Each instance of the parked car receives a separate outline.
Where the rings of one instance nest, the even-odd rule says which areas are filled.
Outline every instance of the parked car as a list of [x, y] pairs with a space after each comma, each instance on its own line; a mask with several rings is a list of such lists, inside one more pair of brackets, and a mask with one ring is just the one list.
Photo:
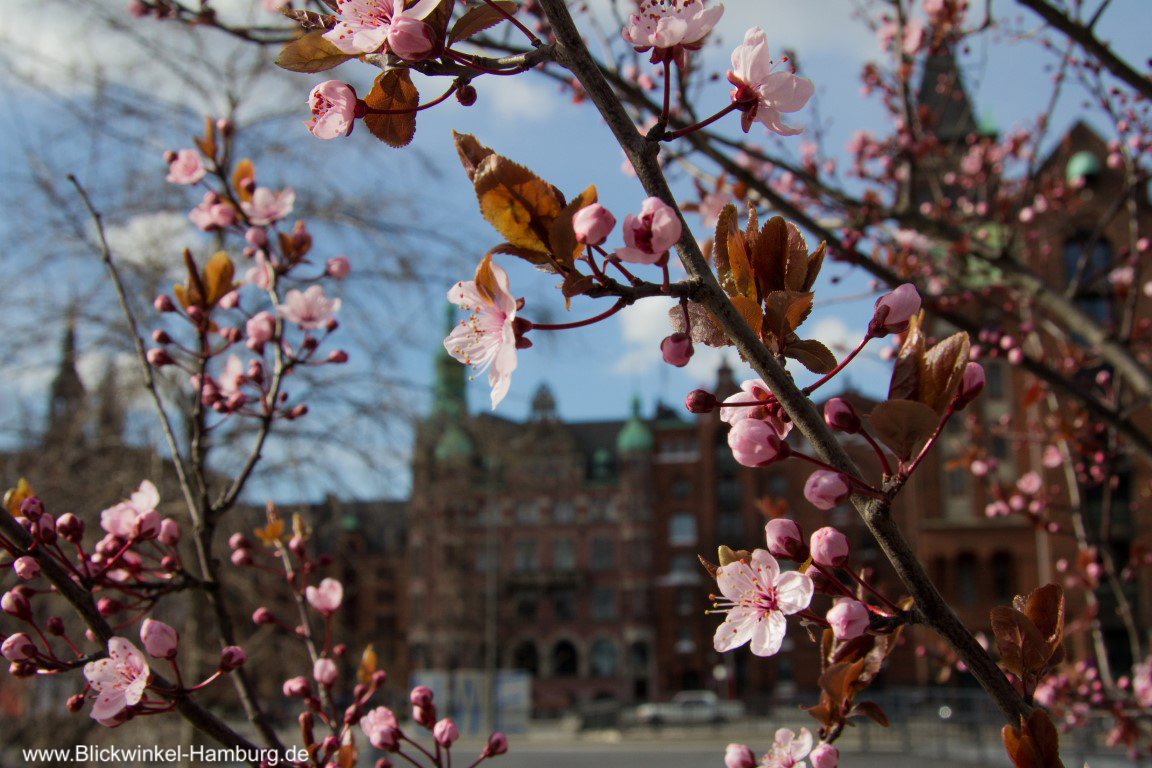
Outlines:
[[714, 692], [706, 690], [686, 690], [676, 694], [670, 702], [643, 704], [636, 708], [631, 719], [637, 724], [648, 725], [674, 724], [719, 723], [740, 719], [745, 715], [744, 705], [738, 701], [721, 700]]

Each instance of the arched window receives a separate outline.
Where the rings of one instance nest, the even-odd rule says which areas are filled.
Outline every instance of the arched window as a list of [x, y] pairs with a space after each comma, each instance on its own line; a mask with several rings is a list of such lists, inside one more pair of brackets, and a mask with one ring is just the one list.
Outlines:
[[1016, 588], [1015, 581], [1015, 566], [1013, 553], [1000, 551], [993, 554], [991, 560], [991, 568], [993, 588], [996, 599], [1000, 601], [1010, 601], [1015, 595]]
[[551, 654], [551, 665], [553, 675], [557, 677], [575, 677], [579, 670], [579, 659], [576, 647], [569, 640], [560, 640], [553, 647]]
[[958, 555], [956, 567], [956, 582], [959, 604], [964, 605], [972, 605], [976, 599], [977, 589], [976, 585], [977, 571], [977, 559], [974, 554], [968, 552]]
[[616, 647], [612, 641], [605, 638], [599, 638], [591, 644], [589, 659], [590, 667], [590, 675], [595, 678], [611, 678], [616, 676], [618, 663]]
[[515, 647], [512, 656], [511, 664], [513, 668], [528, 671], [533, 677], [537, 677], [539, 673], [539, 658], [536, 646], [532, 641], [524, 641]]

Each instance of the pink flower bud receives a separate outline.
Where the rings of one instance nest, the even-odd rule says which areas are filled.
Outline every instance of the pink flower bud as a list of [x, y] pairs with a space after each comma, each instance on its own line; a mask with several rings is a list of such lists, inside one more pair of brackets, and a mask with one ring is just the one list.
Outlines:
[[332, 364], [342, 364], [347, 363], [349, 356], [347, 352], [343, 350], [335, 350], [330, 353], [326, 359], [326, 362]]
[[253, 561], [251, 550], [247, 549], [237, 549], [232, 551], [230, 557], [230, 561], [236, 566], [241, 567], [251, 565]]
[[968, 361], [963, 372], [960, 386], [955, 396], [954, 410], [958, 411], [963, 409], [981, 393], [985, 385], [985, 373], [983, 368], [980, 364]]
[[780, 459], [786, 458], [790, 453], [787, 444], [780, 440], [775, 429], [767, 423], [758, 419], [746, 418], [735, 424], [728, 433], [728, 443], [737, 462], [744, 466], [753, 467], [764, 466]]
[[431, 705], [426, 707], [418, 706], [414, 706], [412, 710], [412, 720], [419, 725], [428, 729], [432, 729], [437, 721], [437, 711], [435, 705]]
[[697, 389], [689, 393], [685, 400], [685, 404], [688, 411], [699, 414], [712, 412], [716, 407], [717, 403], [717, 399], [714, 394], [701, 389]]
[[154, 367], [159, 368], [174, 364], [174, 360], [167, 351], [161, 348], [154, 348], [147, 351], [146, 357], [150, 365]]
[[122, 611], [124, 608], [123, 604], [115, 598], [104, 597], [97, 600], [97, 607], [100, 614], [106, 617], [114, 615]]
[[248, 659], [246, 653], [240, 646], [228, 646], [221, 650], [219, 665], [220, 671], [226, 673], [230, 672], [244, 665]]
[[627, 215], [622, 226], [624, 240], [626, 247], [615, 251], [616, 258], [626, 262], [645, 264], [657, 264], [665, 261], [668, 251], [680, 238], [682, 231], [682, 224], [674, 209], [656, 197], [651, 197], [644, 200], [640, 216]]
[[594, 203], [580, 209], [573, 217], [572, 223], [577, 242], [590, 245], [600, 245], [605, 241], [617, 222], [614, 217], [608, 210], [598, 203]]
[[234, 550], [251, 548], [252, 545], [250, 540], [241, 532], [235, 532], [229, 538], [229, 547]]
[[132, 525], [132, 537], [145, 541], [151, 540], [157, 538], [159, 534], [161, 525], [161, 519], [159, 513], [154, 509], [150, 509], [137, 516]]
[[850, 549], [847, 538], [833, 527], [823, 527], [813, 533], [810, 539], [810, 547], [812, 560], [819, 565], [837, 567], [843, 564], [847, 559]]
[[252, 615], [252, 622], [256, 625], [274, 624], [276, 621], [274, 614], [266, 607], [261, 606], [254, 611]]
[[171, 184], [189, 185], [197, 183], [205, 176], [206, 172], [198, 152], [191, 149], [181, 149], [176, 153], [174, 158], [170, 161], [168, 174], [166, 180]]
[[335, 683], [338, 677], [338, 670], [337, 666], [333, 660], [329, 658], [318, 658], [313, 665], [313, 677], [321, 686], [330, 687]]
[[868, 330], [869, 334], [874, 337], [882, 337], [892, 333], [899, 333], [906, 330], [911, 319], [921, 310], [921, 298], [915, 287], [909, 283], [905, 283], [878, 299], [875, 306], [875, 313]]
[[6, 659], [13, 663], [27, 661], [36, 657], [37, 652], [36, 647], [29, 637], [23, 633], [16, 633], [7, 638], [0, 647], [0, 654]]
[[498, 730], [490, 734], [487, 744], [483, 751], [483, 756], [488, 758], [504, 754], [508, 751], [508, 741], [506, 735]]
[[812, 764], [812, 768], [838, 768], [838, 749], [832, 745], [827, 743], [820, 743], [809, 755], [809, 759]]
[[664, 362], [677, 367], [683, 367], [687, 365], [694, 353], [693, 345], [690, 337], [684, 333], [677, 332], [667, 337], [662, 341], [660, 346]]
[[345, 257], [341, 256], [330, 259], [326, 262], [326, 268], [325, 273], [327, 276], [338, 280], [346, 278], [350, 272], [350, 261]]
[[746, 745], [734, 743], [730, 743], [726, 749], [724, 760], [725, 764], [725, 768], [756, 768], [756, 761], [754, 755]]
[[51, 515], [42, 515], [33, 525], [33, 535], [42, 543], [50, 545], [55, 543], [58, 535], [55, 522]]
[[824, 418], [827, 425], [833, 430], [850, 434], [855, 434], [860, 431], [861, 425], [859, 417], [850, 403], [843, 398], [835, 397], [826, 402], [824, 408]]
[[387, 38], [389, 50], [402, 59], [409, 61], [419, 61], [429, 57], [438, 48], [438, 41], [432, 27], [423, 21], [403, 15], [394, 17], [390, 26]]
[[302, 676], [298, 676], [289, 679], [284, 682], [282, 689], [283, 695], [288, 698], [307, 698], [311, 696], [311, 689], [308, 680]]
[[72, 713], [76, 713], [82, 710], [85, 702], [85, 696], [82, 694], [75, 694], [67, 699], [66, 704], [66, 709]]
[[808, 551], [803, 539], [802, 531], [796, 522], [790, 519], [778, 518], [769, 521], [765, 526], [765, 531], [768, 550], [774, 557], [797, 561], [804, 561], [808, 555]]
[[380, 706], [364, 714], [359, 721], [359, 726], [369, 741], [375, 748], [385, 751], [396, 751], [399, 746], [400, 733], [396, 717], [390, 709]]
[[30, 521], [37, 522], [44, 513], [44, 506], [42, 501], [36, 496], [30, 496], [19, 503], [18, 514]]
[[864, 634], [868, 630], [870, 622], [868, 610], [864, 604], [852, 599], [843, 599], [836, 602], [828, 612], [826, 618], [837, 640], [844, 641], [851, 640]]
[[57, 616], [50, 616], [45, 623], [45, 628], [48, 633], [54, 636], [63, 637], [66, 632], [63, 620]]
[[85, 527], [84, 523], [82, 520], [71, 513], [64, 513], [56, 522], [57, 533], [63, 538], [70, 543], [77, 543], [82, 539]]
[[23, 580], [31, 580], [37, 577], [40, 572], [40, 568], [39, 564], [35, 558], [30, 556], [22, 556], [13, 561], [13, 569], [17, 577]]
[[18, 619], [24, 620], [28, 620], [31, 615], [30, 607], [28, 599], [20, 592], [14, 590], [10, 590], [0, 597], [0, 610]]
[[459, 732], [453, 721], [449, 717], [438, 721], [433, 728], [433, 737], [436, 743], [442, 747], [446, 748], [450, 748], [459, 737]]
[[158, 537], [161, 542], [169, 547], [173, 547], [177, 545], [181, 536], [181, 530], [178, 523], [174, 520], [170, 518], [164, 518], [161, 522]]
[[410, 702], [415, 706], [428, 707], [433, 704], [434, 694], [432, 690], [425, 686], [415, 686], [410, 693]]
[[155, 310], [162, 313], [167, 313], [175, 311], [176, 307], [169, 296], [161, 294], [154, 299], [153, 305]]
[[338, 80], [329, 80], [316, 85], [309, 94], [308, 101], [313, 116], [306, 124], [307, 129], [316, 137], [322, 139], [334, 139], [348, 135], [354, 127], [358, 101], [355, 91], [352, 87]]
[[822, 510], [830, 510], [848, 498], [850, 494], [850, 486], [845, 475], [839, 472], [827, 470], [816, 470], [809, 477], [805, 484], [804, 491], [805, 498], [816, 507]]
[[153, 658], [164, 659], [173, 659], [176, 655], [179, 643], [179, 635], [172, 627], [159, 621], [148, 618], [141, 625], [140, 637], [145, 649]]

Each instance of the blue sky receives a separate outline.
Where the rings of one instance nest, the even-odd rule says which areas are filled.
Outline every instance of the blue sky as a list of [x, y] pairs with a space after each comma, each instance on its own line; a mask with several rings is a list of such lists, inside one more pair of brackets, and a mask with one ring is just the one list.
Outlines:
[[[417, 412], [427, 408], [433, 357], [443, 338], [443, 296], [456, 279], [468, 279], [477, 260], [501, 238], [482, 220], [452, 145], [451, 130], [470, 133], [497, 151], [529, 167], [570, 196], [592, 183], [618, 219], [638, 210], [644, 194], [638, 182], [621, 172], [622, 155], [591, 105], [573, 105], [551, 80], [530, 75], [477, 80], [478, 104], [466, 109], [452, 101], [419, 115], [417, 137], [408, 150], [387, 149], [361, 128], [341, 142], [320, 142], [304, 133], [305, 97], [313, 83], [331, 76], [345, 78], [366, 92], [371, 69], [354, 63], [322, 76], [287, 75], [255, 81], [259, 88], [240, 116], [282, 116], [261, 130], [276, 130], [275, 138], [322, 165], [365, 171], [325, 182], [398, 207], [399, 220], [436, 231], [435, 240], [401, 233], [395, 236], [429, 265], [423, 282], [382, 300], [347, 284], [349, 304], [373, 305], [404, 327], [404, 341], [385, 363], [391, 374], [406, 382], [404, 398]], [[35, 67], [38, 78], [58, 91], [52, 106], [13, 77], [2, 87], [9, 103], [33, 106], [0, 117], [0, 168], [6, 182], [27, 176], [22, 164], [35, 153], [63, 154], [81, 170], [105, 173], [123, 158], [101, 154], [79, 127], [91, 105], [75, 72], [98, 75], [118, 89], [150, 89], [177, 104], [188, 104], [136, 139], [151, 164], [164, 149], [185, 146], [204, 112], [219, 114], [225, 95], [222, 88], [191, 89], [149, 62], [147, 49], [134, 50], [113, 33], [83, 34], [84, 17], [59, 15], [66, 4], [50, 0], [39, 6], [0, 0], [0, 33], [6, 40], [10, 66]], [[597, 326], [568, 333], [533, 333], [534, 348], [522, 352], [510, 392], [497, 413], [510, 418], [523, 418], [539, 383], [552, 387], [563, 419], [623, 418], [635, 393], [648, 411], [658, 399], [677, 406], [689, 390], [712, 383], [723, 352], [702, 349], [686, 369], [674, 369], [659, 361], [658, 341], [668, 333], [665, 304], [644, 302]], [[708, 68], [723, 74], [732, 48], [750, 25], [764, 26], [773, 52], [794, 48], [804, 73], [816, 83], [818, 103], [793, 116], [792, 122], [821, 128], [827, 148], [842, 147], [855, 129], [885, 130], [883, 113], [860, 95], [859, 74], [862, 64], [880, 54], [874, 35], [853, 14], [849, 0], [768, 1], [732, 0], [703, 57]], [[1017, 28], [986, 35], [963, 55], [968, 88], [978, 111], [1005, 131], [1026, 123], [1048, 104], [1051, 56], [1023, 39], [1039, 25], [1021, 11]], [[803, 330], [836, 348], [855, 343], [870, 315], [873, 297], [841, 302], [840, 297], [868, 295], [871, 281], [837, 264], [826, 264], [824, 274], [840, 280], [819, 285], [817, 308]], [[335, 480], [299, 482], [285, 492], [309, 495], [325, 490], [356, 496], [392, 495], [405, 488], [403, 424], [373, 437], [391, 457], [385, 476], [357, 466], [355, 457], [334, 456]], [[1152, 6], [1145, 0], [1116, 0], [1103, 20], [1102, 35], [1135, 62], [1145, 61]], [[189, 37], [151, 21], [133, 23], [169, 50], [196, 44], [222, 64], [216, 82], [242, 82], [248, 60], [220, 35]], [[506, 258], [514, 293], [527, 297], [526, 318], [556, 322], [564, 312], [557, 291], [537, 273]], [[38, 403], [55, 362], [55, 344], [34, 357], [31, 352], [0, 394], [9, 403]], [[876, 355], [883, 344], [877, 344], [841, 379], [866, 392], [884, 392], [889, 371]], [[1098, 121], [1073, 90], [1051, 116], [1056, 136], [1080, 117]], [[293, 176], [292, 168], [267, 159], [260, 169], [268, 184], [292, 184], [304, 196], [310, 183]], [[347, 254], [355, 267], [371, 269], [374, 257], [359, 240], [335, 238], [333, 248]], [[728, 103], [723, 77], [703, 92], [700, 111], [705, 114]], [[130, 242], [155, 228], [141, 215], [122, 221], [115, 232]], [[183, 211], [196, 202], [169, 196], [162, 201], [168, 213], [165, 226], [182, 226]], [[486, 376], [469, 387], [472, 411], [488, 409]], [[67, 121], [77, 121], [76, 139], [59, 146], [44, 143], [50, 128], [67, 134]], [[374, 333], [370, 322], [343, 329], [356, 361], [357, 339]], [[222, 12], [241, 13], [260, 4], [255, 0], [216, 0]], [[570, 319], [596, 314], [608, 304], [577, 301]], [[90, 348], [83, 371], [91, 378], [106, 361]], [[73, 36], [42, 23], [43, 13], [55, 13], [60, 25], [76, 25]], [[98, 0], [93, 7], [122, 16], [122, 0]], [[0, 410], [10, 431], [16, 419], [11, 406]], [[11, 238], [17, 220], [9, 215], [0, 227]], [[429, 97], [444, 86], [439, 82], [421, 87]], [[729, 350], [727, 359], [743, 379], [738, 358]], [[178, 253], [178, 246], [160, 244], [155, 251]], [[758, 125], [749, 138], [769, 142]], [[134, 162], [149, 173], [160, 173], [138, 157]], [[797, 152], [804, 137], [784, 140]], [[730, 116], [730, 129], [738, 134], [738, 117]]]

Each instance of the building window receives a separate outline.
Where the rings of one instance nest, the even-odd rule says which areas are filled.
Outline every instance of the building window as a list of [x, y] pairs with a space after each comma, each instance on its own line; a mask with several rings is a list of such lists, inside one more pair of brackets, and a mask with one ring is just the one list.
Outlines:
[[538, 502], [534, 501], [525, 501], [517, 505], [515, 514], [516, 522], [523, 525], [534, 525], [541, 522], [540, 506]]
[[556, 503], [553, 509], [553, 519], [556, 524], [567, 524], [575, 522], [576, 517], [574, 504], [571, 501], [565, 500]]
[[537, 649], [534, 643], [530, 641], [525, 641], [518, 645], [513, 652], [511, 666], [515, 669], [519, 669], [527, 671], [533, 678], [539, 675], [539, 658]]
[[591, 613], [593, 620], [600, 621], [607, 621], [616, 618], [615, 593], [611, 587], [599, 586], [593, 589], [591, 595]]
[[617, 651], [613, 642], [605, 638], [599, 638], [592, 643], [589, 654], [590, 676], [598, 678], [614, 678], [617, 674]]
[[591, 554], [590, 569], [598, 571], [610, 570], [615, 566], [614, 558], [614, 543], [612, 539], [604, 537], [594, 537], [591, 542]]
[[692, 491], [692, 483], [685, 479], [676, 479], [671, 485], [671, 495], [675, 498], [683, 499], [691, 495]]
[[574, 677], [578, 674], [579, 666], [579, 657], [575, 646], [570, 641], [562, 640], [555, 644], [551, 652], [552, 672], [555, 677]]
[[947, 476], [947, 482], [948, 492], [950, 496], [962, 496], [967, 492], [968, 484], [968, 470], [965, 468], [956, 468], [948, 471]]
[[696, 543], [696, 520], [694, 515], [689, 513], [675, 513], [669, 521], [669, 543], [674, 546], [681, 545], [691, 545]]
[[976, 599], [977, 559], [973, 553], [961, 553], [957, 559], [956, 575], [959, 604], [966, 605], [972, 605]]
[[998, 362], [987, 360], [989, 361], [982, 361], [986, 377], [985, 396], [994, 399], [1001, 399], [1005, 396], [1004, 385], [1004, 367]]
[[564, 588], [556, 590], [553, 594], [552, 599], [553, 612], [557, 621], [565, 622], [576, 620], [576, 592], [572, 589]]
[[515, 547], [515, 555], [514, 566], [516, 571], [521, 572], [529, 572], [538, 570], [538, 566], [536, 542], [533, 540], [521, 540], [516, 542]]
[[682, 616], [687, 616], [697, 612], [701, 608], [697, 603], [695, 594], [693, 590], [686, 588], [681, 588], [677, 593], [677, 613]]
[[575, 552], [575, 543], [572, 539], [566, 538], [553, 540], [553, 560], [552, 565], [554, 570], [562, 572], [569, 572], [575, 570], [576, 557]]
[[1014, 558], [1011, 553], [1001, 551], [993, 554], [991, 561], [991, 566], [993, 589], [996, 599], [1000, 601], [1010, 601], [1015, 595], [1015, 577]]

